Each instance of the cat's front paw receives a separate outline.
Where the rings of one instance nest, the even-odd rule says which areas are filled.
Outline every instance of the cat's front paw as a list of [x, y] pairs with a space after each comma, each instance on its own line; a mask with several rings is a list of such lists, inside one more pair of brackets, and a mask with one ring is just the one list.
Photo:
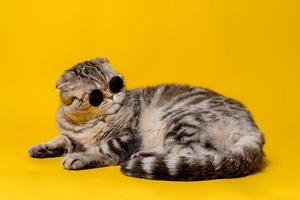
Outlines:
[[49, 147], [45, 144], [37, 144], [39, 145], [34, 145], [34, 146], [30, 148], [28, 152], [31, 157], [36, 158], [44, 158], [48, 157], [48, 155]]
[[82, 169], [89, 168], [89, 164], [90, 162], [89, 158], [82, 153], [72, 153], [74, 154], [69, 154], [64, 158], [63, 163], [64, 168], [70, 170], [77, 170]]

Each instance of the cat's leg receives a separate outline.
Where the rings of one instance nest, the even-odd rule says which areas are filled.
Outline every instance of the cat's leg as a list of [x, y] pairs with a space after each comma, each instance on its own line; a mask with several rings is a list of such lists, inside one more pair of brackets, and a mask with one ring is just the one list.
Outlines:
[[110, 158], [107, 157], [98, 152], [79, 152], [77, 153], [67, 154], [62, 163], [64, 168], [70, 170], [88, 169], [91, 168], [103, 167], [111, 165], [111, 161]]
[[[176, 180], [184, 181], [213, 179], [218, 178], [229, 178], [243, 176], [247, 175], [257, 170], [262, 166], [263, 160], [263, 152], [261, 148], [261, 139], [258, 132], [248, 132], [247, 135], [239, 138], [225, 150], [221, 149], [216, 142], [217, 139], [212, 139], [208, 137], [201, 137], [197, 138], [193, 132], [187, 132], [185, 127], [185, 130], [173, 132], [166, 134], [164, 150], [159, 152], [139, 153], [127, 162], [121, 163], [121, 170], [125, 175], [142, 178], [151, 179]], [[214, 132], [209, 132], [211, 137]], [[205, 136], [203, 131], [201, 134]]]
[[213, 148], [206, 148], [201, 145], [199, 134], [201, 129], [193, 124], [194, 120], [190, 120], [185, 123], [178, 123], [170, 124], [165, 135], [163, 146], [150, 150], [150, 152], [139, 152], [132, 156], [130, 160], [121, 164], [121, 170], [125, 175], [142, 178], [151, 179], [176, 180], [193, 180], [198, 174], [196, 171], [202, 168], [205, 168], [206, 162], [209, 167], [215, 158], [213, 157], [219, 153]]
[[56, 157], [61, 156], [67, 152], [68, 147], [70, 144], [70, 142], [68, 138], [62, 135], [61, 135], [57, 137], [45, 144], [41, 144], [35, 145], [28, 150], [30, 156], [35, 158], [39, 158]]
[[139, 141], [132, 133], [119, 136], [115, 137], [100, 145], [101, 147], [90, 150], [86, 152], [81, 152], [77, 153], [67, 154], [63, 162], [64, 169], [75, 170], [102, 167], [108, 166], [117, 165], [129, 159], [131, 155], [137, 151], [139, 147]]

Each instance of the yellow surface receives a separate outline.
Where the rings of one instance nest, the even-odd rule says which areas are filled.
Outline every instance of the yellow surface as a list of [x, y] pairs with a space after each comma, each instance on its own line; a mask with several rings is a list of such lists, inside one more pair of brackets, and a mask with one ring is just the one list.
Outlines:
[[[0, 200], [19, 199], [85, 199], [89, 200], [94, 199], [147, 199], [151, 200], [180, 199], [300, 199], [300, 134], [299, 129], [300, 45], [300, 2], [289, 0], [249, 0], [243, 1], [225, 0], [182, 1], [144, 0], [127, 1], [107, 0], [69, 0], [65, 1], [53, 0], [28, 0], [24, 1], [9, 0], [1, 2], [0, 12], [1, 98], [0, 177]], [[46, 141], [56, 135], [55, 114], [58, 103], [58, 95], [54, 89], [56, 78], [67, 68], [80, 61], [104, 55], [109, 58], [117, 69], [124, 74], [129, 88], [157, 84], [163, 82], [177, 82], [208, 87], [240, 100], [246, 104], [253, 113], [258, 124], [266, 135], [265, 149], [268, 161], [266, 168], [261, 172], [244, 178], [184, 183], [179, 182], [149, 181], [126, 177], [121, 174], [118, 167], [79, 171], [66, 171], [61, 166], [61, 158], [38, 160], [27, 157], [27, 150], [31, 145]]]

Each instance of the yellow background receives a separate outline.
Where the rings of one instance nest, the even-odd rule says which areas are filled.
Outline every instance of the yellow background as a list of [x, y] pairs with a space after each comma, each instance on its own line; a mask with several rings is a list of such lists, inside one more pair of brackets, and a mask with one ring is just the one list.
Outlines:
[[[109, 0], [44, 0], [28, 0], [24, 1], [9, 0], [0, 2], [0, 48], [1, 62], [0, 135], [0, 199], [79, 199], [204, 199], [300, 199], [300, 161], [299, 103], [300, 71], [299, 67], [300, 39], [300, 3], [296, 0], [245, 0], [203, 0], [199, 1], [161, 0], [137, 0], [133, 1]], [[266, 135], [265, 148], [268, 164], [262, 172], [243, 178], [183, 183], [179, 182], [149, 181], [123, 176], [119, 171], [119, 167], [112, 167], [81, 171], [67, 171], [62, 168], [61, 158], [39, 160], [28, 158], [27, 149], [33, 144], [44, 142], [56, 135], [55, 114], [59, 100], [55, 88], [55, 81], [64, 70], [78, 62], [100, 56], [105, 56], [109, 58], [116, 69], [124, 74], [129, 88], [158, 84], [164, 82], [177, 82], [208, 87], [224, 94], [238, 99], [245, 103], [253, 113], [258, 124]]]

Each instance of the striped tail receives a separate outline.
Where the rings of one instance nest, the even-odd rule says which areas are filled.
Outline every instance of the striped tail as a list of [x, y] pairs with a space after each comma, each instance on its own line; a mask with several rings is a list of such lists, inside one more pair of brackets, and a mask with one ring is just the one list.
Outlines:
[[207, 155], [200, 158], [174, 155], [168, 154], [164, 155], [152, 153], [145, 153], [135, 157], [127, 162], [121, 164], [121, 171], [126, 175], [140, 178], [160, 180], [186, 181], [205, 180], [221, 178], [229, 178], [245, 176], [260, 169], [263, 162], [263, 153], [261, 149], [256, 149], [244, 148], [242, 152], [238, 153], [233, 151], [229, 151], [226, 153], [220, 153], [213, 155]]

